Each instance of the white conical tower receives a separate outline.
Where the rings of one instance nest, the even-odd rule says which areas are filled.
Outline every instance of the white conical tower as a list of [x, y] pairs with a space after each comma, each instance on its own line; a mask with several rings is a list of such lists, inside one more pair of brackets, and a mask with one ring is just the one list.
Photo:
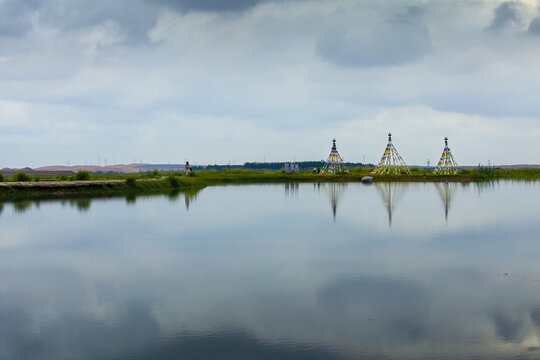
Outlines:
[[444, 137], [445, 145], [443, 152], [437, 166], [434, 170], [434, 174], [443, 175], [455, 175], [459, 173], [459, 167], [452, 154], [448, 145], [448, 138]]
[[383, 155], [378, 165], [371, 173], [380, 175], [391, 174], [399, 175], [403, 173], [410, 174], [409, 169], [403, 159], [392, 144], [391, 133], [388, 133], [388, 143]]
[[320, 173], [323, 174], [335, 174], [346, 170], [343, 160], [337, 150], [336, 145], [336, 141], [337, 140], [333, 139], [333, 145], [331, 151], [325, 164], [323, 168]]

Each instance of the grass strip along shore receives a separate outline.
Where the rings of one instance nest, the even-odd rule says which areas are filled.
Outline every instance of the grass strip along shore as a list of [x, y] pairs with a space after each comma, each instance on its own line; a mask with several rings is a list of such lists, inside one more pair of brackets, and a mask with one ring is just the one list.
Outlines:
[[365, 176], [372, 176], [375, 182], [383, 181], [416, 182], [478, 182], [502, 179], [525, 180], [540, 180], [540, 169], [488, 169], [462, 170], [460, 174], [447, 176], [435, 175], [432, 171], [413, 169], [410, 175], [370, 175], [372, 168], [358, 168], [346, 173], [331, 175], [320, 175], [307, 171], [293, 174], [280, 171], [227, 170], [223, 171], [192, 171], [186, 176], [182, 173], [171, 173], [163, 174], [156, 171], [152, 173], [131, 175], [121, 174], [92, 174], [82, 171], [70, 177], [62, 176], [51, 176], [35, 178], [25, 177], [19, 174], [10, 178], [3, 178], [0, 184], [0, 200], [48, 198], [107, 196], [131, 194], [155, 194], [173, 191], [186, 191], [199, 190], [207, 186], [229, 184], [272, 183], [305, 182], [358, 182]]

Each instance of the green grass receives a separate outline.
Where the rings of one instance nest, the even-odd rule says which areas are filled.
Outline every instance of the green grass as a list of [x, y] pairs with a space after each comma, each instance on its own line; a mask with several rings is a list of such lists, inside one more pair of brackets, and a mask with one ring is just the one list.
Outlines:
[[[134, 193], [138, 194], [151, 193], [155, 194], [173, 190], [182, 191], [204, 188], [205, 184], [197, 178], [185, 178], [175, 177], [176, 184], [172, 184], [169, 178], [157, 179], [143, 179], [139, 182], [132, 176], [127, 178], [123, 182], [108, 184], [97, 184], [97, 183], [74, 187], [67, 187], [60, 184], [56, 186], [44, 188], [33, 187], [11, 188], [0, 187], [0, 200], [29, 199], [62, 197], [91, 196], [103, 196], [120, 195]], [[71, 183], [67, 182], [68, 186]]]
[[343, 174], [331, 176], [321, 175], [314, 175], [309, 171], [302, 172], [295, 174], [288, 174], [281, 171], [255, 171], [236, 169], [235, 170], [219, 172], [215, 171], [198, 171], [197, 176], [200, 180], [208, 184], [244, 183], [272, 183], [295, 182], [317, 182], [340, 181], [353, 181], [355, 177], [351, 174]]
[[494, 178], [501, 179], [516, 179], [531, 180], [540, 179], [540, 169], [495, 169], [493, 174]]
[[[61, 186], [50, 188], [8, 188], [0, 187], [0, 199], [22, 199], [46, 197], [105, 196], [123, 194], [136, 194], [155, 193], [173, 191], [188, 191], [202, 188], [209, 185], [230, 184], [305, 182], [351, 182], [360, 181], [362, 177], [369, 175], [374, 168], [363, 167], [350, 169], [349, 173], [333, 175], [322, 175], [312, 174], [312, 171], [302, 171], [296, 174], [289, 174], [282, 171], [257, 171], [237, 169], [225, 171], [217, 171], [213, 170], [192, 172], [188, 177], [179, 172], [162, 174], [156, 171], [148, 174], [91, 174], [91, 180], [126, 180], [113, 184], [90, 184], [74, 188]], [[375, 181], [424, 182], [438, 182], [442, 181], [465, 182], [478, 182], [502, 179], [525, 180], [540, 180], [540, 169], [522, 169], [510, 170], [494, 169], [487, 172], [483, 169], [464, 170], [458, 175], [436, 175], [431, 171], [413, 168], [410, 175], [372, 175]], [[66, 180], [66, 176], [43, 176], [38, 180], [45, 182]], [[76, 176], [72, 176], [68, 180], [75, 180]]]

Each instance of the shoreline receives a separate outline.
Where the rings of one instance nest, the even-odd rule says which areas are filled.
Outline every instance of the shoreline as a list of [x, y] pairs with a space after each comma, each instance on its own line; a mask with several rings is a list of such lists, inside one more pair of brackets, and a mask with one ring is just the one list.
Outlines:
[[371, 176], [374, 182], [457, 182], [461, 183], [482, 182], [487, 182], [495, 180], [511, 180], [536, 181], [540, 180], [540, 173], [525, 177], [509, 174], [505, 176], [487, 175], [478, 176], [466, 175], [443, 175], [423, 174], [401, 175], [371, 175], [363, 173], [357, 174], [321, 175], [314, 175], [310, 173], [288, 174], [277, 172], [199, 172], [194, 176], [184, 176], [178, 173], [156, 178], [147, 178], [130, 179], [102, 179], [79, 181], [61, 181], [50, 179], [43, 181], [13, 182], [0, 182], [0, 201], [64, 198], [87, 197], [126, 196], [152, 194], [164, 194], [172, 192], [197, 191], [208, 186], [240, 184], [303, 183], [354, 182], [360, 182], [362, 177]]

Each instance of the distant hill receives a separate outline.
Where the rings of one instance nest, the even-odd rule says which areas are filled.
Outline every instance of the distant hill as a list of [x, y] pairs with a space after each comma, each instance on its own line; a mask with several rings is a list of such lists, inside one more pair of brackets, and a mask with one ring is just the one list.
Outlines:
[[23, 172], [27, 174], [32, 176], [47, 175], [72, 175], [76, 173], [76, 172], [68, 170], [45, 170], [33, 169], [26, 167], [27, 168], [17, 169], [5, 168], [0, 170], [0, 173], [4, 175], [12, 175], [18, 172]]
[[539, 169], [540, 167], [540, 165], [528, 164], [516, 164], [514, 165], [499, 165], [495, 166], [496, 168], [509, 169], [515, 169], [526, 168]]
[[83, 165], [65, 166], [57, 165], [41, 167], [34, 169], [37, 171], [54, 172], [65, 171], [69, 171], [75, 173], [81, 170], [85, 170], [94, 173], [138, 173], [141, 171], [137, 168], [142, 164], [130, 164], [126, 165], [122, 164], [118, 164], [116, 165], [103, 166], [93, 165]]

